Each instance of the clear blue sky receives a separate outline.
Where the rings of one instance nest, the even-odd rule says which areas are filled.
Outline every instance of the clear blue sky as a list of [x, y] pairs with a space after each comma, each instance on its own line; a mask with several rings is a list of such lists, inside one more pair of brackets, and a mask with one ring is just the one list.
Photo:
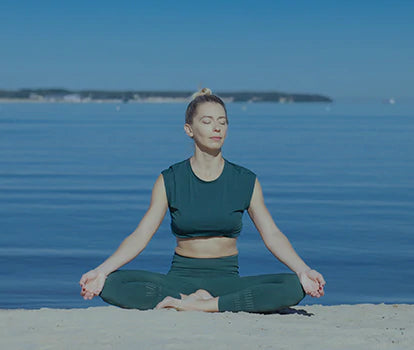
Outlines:
[[125, 89], [196, 90], [201, 83], [214, 91], [245, 90], [321, 93], [334, 97], [414, 97], [414, 0], [332, 1], [242, 1], [178, 1], [76, 1], [18, 1], [0, 0], [0, 89], [15, 89], [27, 87], [64, 87], [72, 89]]

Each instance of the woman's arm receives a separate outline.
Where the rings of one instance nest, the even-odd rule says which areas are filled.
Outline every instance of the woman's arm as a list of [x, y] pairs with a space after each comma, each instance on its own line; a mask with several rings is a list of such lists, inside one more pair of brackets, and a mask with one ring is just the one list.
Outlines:
[[[318, 286], [314, 285], [309, 287], [307, 292], [313, 296], [319, 296], [323, 295], [323, 287], [325, 283], [323, 276], [311, 269], [299, 256], [293, 248], [286, 236], [279, 230], [275, 223], [264, 202], [261, 186], [257, 178], [256, 180], [248, 212], [250, 217], [258, 230], [266, 246], [276, 258], [277, 258], [299, 276], [303, 285], [305, 283], [312, 285], [312, 283], [306, 283], [308, 278], [316, 282]], [[320, 290], [320, 292], [315, 292], [315, 290]], [[308, 287], [306, 285], [305, 292]]]
[[[149, 242], [161, 224], [168, 207], [168, 203], [162, 174], [160, 174], [153, 187], [151, 200], [149, 208], [136, 229], [127, 237], [123, 241], [116, 251], [99, 266], [83, 275], [80, 281], [82, 287], [82, 291], [81, 295], [85, 296], [89, 299], [98, 294], [103, 285], [105, 279], [107, 275], [116, 270], [130, 261], [140, 254]], [[88, 282], [94, 287], [87, 288]], [[92, 290], [93, 292], [88, 293], [88, 289]]]

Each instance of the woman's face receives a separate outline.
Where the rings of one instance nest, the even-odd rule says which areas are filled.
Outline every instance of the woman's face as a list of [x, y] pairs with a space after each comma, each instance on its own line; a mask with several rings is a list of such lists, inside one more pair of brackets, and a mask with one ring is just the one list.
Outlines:
[[227, 127], [228, 129], [227, 118], [224, 109], [220, 104], [212, 102], [205, 102], [198, 106], [192, 124], [185, 124], [184, 128], [188, 136], [192, 137], [200, 149], [209, 149], [216, 150], [221, 149], [227, 134]]

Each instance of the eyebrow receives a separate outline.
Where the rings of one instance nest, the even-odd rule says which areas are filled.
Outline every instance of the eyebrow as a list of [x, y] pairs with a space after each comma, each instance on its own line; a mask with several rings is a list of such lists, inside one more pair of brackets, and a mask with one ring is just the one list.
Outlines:
[[[201, 117], [203, 118], [205, 117], [210, 118], [215, 118], [212, 116], [205, 115], [203, 116]], [[227, 119], [227, 117], [225, 116], [220, 116], [216, 119], [225, 118]]]

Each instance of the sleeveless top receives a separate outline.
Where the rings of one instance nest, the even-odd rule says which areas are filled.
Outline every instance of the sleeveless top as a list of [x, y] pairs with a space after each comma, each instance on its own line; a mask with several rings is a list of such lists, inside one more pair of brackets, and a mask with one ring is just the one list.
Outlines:
[[174, 235], [181, 238], [224, 236], [229, 237], [237, 237], [242, 229], [242, 215], [249, 206], [255, 184], [256, 174], [248, 169], [230, 162], [224, 159], [224, 167], [220, 176], [212, 181], [205, 181], [197, 177], [191, 167], [190, 158], [183, 161], [176, 163], [161, 172], [163, 176], [171, 219], [171, 228]]

